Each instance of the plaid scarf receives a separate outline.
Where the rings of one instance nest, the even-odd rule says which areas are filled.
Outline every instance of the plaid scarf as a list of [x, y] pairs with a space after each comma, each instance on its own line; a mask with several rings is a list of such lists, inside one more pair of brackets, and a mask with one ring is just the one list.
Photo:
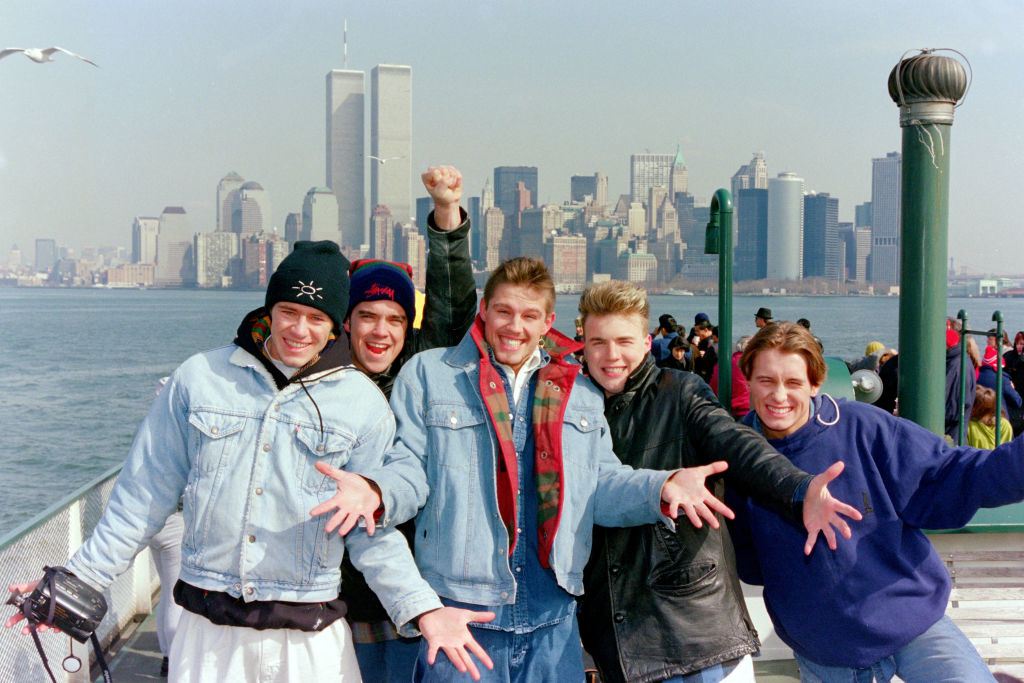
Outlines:
[[[534, 452], [535, 479], [538, 497], [538, 523], [539, 559], [543, 568], [550, 568], [550, 554], [562, 510], [564, 497], [564, 478], [562, 452], [562, 426], [564, 414], [575, 378], [581, 367], [565, 361], [564, 356], [583, 347], [552, 329], [543, 338], [542, 346], [550, 355], [551, 361], [539, 369], [532, 409], [532, 421], [535, 445]], [[509, 552], [510, 556], [517, 540], [516, 490], [518, 486], [518, 468], [512, 433], [510, 406], [501, 376], [492, 362], [484, 336], [484, 323], [479, 314], [469, 332], [480, 353], [479, 374], [479, 387], [499, 444], [497, 475], [497, 490], [499, 510], [510, 539]]]

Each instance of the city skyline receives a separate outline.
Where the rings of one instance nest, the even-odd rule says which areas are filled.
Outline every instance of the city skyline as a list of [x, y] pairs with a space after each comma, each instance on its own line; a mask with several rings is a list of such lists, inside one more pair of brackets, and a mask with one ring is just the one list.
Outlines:
[[[967, 8], [950, 2], [885, 5], [885, 23], [871, 6], [812, 8], [784, 2], [765, 6], [679, 4], [652, 11], [618, 3], [449, 3], [445, 13], [413, 3], [332, 5], [304, 2], [284, 7], [184, 1], [167, 8], [116, 0], [93, 7], [13, 0], [0, 9], [8, 45], [61, 44], [99, 63], [99, 71], [71, 61], [36, 66], [27, 60], [4, 60], [0, 74], [10, 101], [21, 104], [0, 112], [0, 254], [17, 244], [29, 255], [36, 237], [53, 238], [65, 246], [127, 245], [134, 216], [158, 216], [166, 206], [183, 206], [196, 233], [217, 229], [216, 182], [231, 171], [261, 184], [271, 198], [272, 222], [283, 235], [287, 213], [299, 212], [308, 189], [326, 185], [324, 75], [338, 68], [368, 72], [377, 64], [408, 64], [417, 72], [412, 84], [412, 179], [429, 164], [452, 163], [464, 171], [466, 198], [477, 195], [498, 166], [537, 166], [540, 180], [535, 205], [568, 199], [571, 175], [606, 174], [609, 202], [629, 191], [629, 157], [637, 153], [674, 154], [677, 143], [687, 163], [690, 191], [703, 202], [757, 151], [764, 151], [770, 178], [788, 170], [804, 178], [806, 191], [827, 192], [839, 200], [839, 221], [853, 221], [854, 206], [871, 200], [871, 160], [901, 149], [896, 107], [887, 96], [884, 80], [905, 49], [954, 46], [970, 58], [976, 78], [952, 130], [949, 256], [976, 271], [1020, 272], [1009, 250], [996, 248], [1017, 225], [1016, 212], [1004, 205], [1024, 167], [1016, 149], [1024, 117], [1019, 102], [1021, 48], [1014, 34], [1024, 11], [1012, 3], [984, 2]], [[348, 63], [343, 62], [342, 23], [348, 19]], [[453, 13], [460, 19], [455, 33], [443, 33]]]

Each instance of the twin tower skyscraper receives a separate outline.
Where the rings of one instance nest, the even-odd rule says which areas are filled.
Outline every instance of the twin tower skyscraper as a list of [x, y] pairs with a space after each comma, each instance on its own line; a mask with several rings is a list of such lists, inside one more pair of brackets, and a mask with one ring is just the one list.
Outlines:
[[412, 83], [411, 66], [377, 65], [370, 72], [370, 148], [367, 156], [365, 136], [365, 71], [331, 70], [326, 77], [326, 182], [336, 195], [342, 249], [358, 249], [369, 243], [364, 171], [367, 157], [370, 161], [370, 212], [380, 206], [387, 207], [394, 222], [410, 222], [414, 216], [411, 190]]

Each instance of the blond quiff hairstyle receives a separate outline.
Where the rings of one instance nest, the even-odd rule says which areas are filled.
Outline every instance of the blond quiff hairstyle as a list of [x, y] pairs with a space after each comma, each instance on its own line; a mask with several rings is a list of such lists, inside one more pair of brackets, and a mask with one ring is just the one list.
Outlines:
[[636, 315], [641, 318], [645, 329], [649, 326], [650, 318], [650, 308], [645, 290], [631, 282], [611, 280], [593, 285], [584, 291], [580, 299], [578, 308], [584, 325], [589, 315], [605, 315], [609, 314]]
[[547, 306], [547, 314], [553, 312], [555, 304], [555, 289], [553, 279], [543, 259], [531, 257], [516, 257], [505, 261], [498, 265], [488, 278], [484, 287], [483, 298], [485, 304], [491, 300], [497, 287], [504, 284], [530, 287], [544, 295]]

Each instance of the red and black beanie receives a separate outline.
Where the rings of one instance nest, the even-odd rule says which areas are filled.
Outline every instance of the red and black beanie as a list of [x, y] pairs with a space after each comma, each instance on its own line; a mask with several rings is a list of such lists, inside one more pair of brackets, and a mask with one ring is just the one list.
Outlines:
[[383, 300], [390, 300], [399, 304], [405, 311], [410, 328], [416, 316], [415, 299], [415, 288], [411, 278], [413, 269], [407, 264], [371, 259], [363, 259], [353, 262], [349, 270], [350, 286], [349, 303], [346, 319], [360, 302]]

